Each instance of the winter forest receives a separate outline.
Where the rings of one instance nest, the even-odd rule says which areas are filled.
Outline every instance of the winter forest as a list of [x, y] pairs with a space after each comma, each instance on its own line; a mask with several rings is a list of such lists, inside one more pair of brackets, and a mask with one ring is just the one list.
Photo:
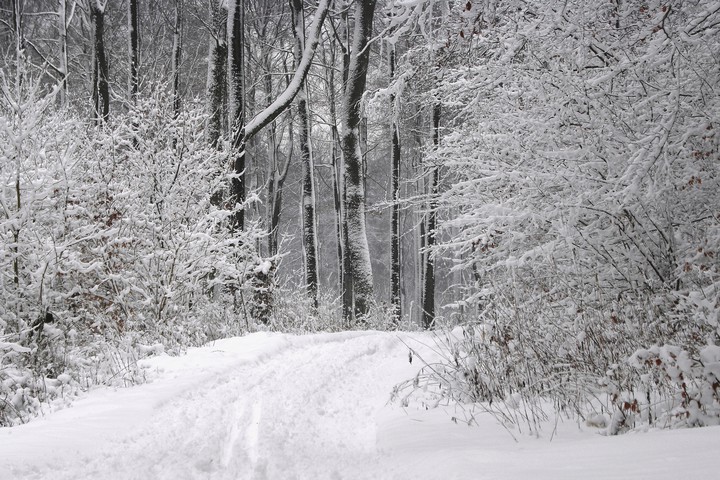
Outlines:
[[713, 0], [33, 0], [1, 0], [0, 15], [0, 428], [23, 425], [98, 386], [126, 387], [143, 383], [142, 359], [162, 354], [177, 355], [208, 342], [259, 332], [307, 333], [353, 331], [433, 332], [433, 358], [416, 355], [415, 372], [391, 392], [400, 405], [479, 405], [505, 426], [534, 429], [555, 411], [615, 434], [643, 427], [684, 427], [720, 425], [720, 2]]

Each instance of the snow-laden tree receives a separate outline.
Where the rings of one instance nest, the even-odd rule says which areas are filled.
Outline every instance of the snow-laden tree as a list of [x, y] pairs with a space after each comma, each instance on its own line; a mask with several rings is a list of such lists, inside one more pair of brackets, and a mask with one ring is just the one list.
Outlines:
[[[455, 119], [435, 158], [449, 170], [439, 207], [460, 213], [442, 224], [448, 238], [435, 252], [449, 254], [475, 278], [466, 295], [472, 321], [483, 324], [482, 342], [471, 348], [490, 349], [512, 374], [498, 385], [501, 393], [533, 381], [546, 382], [570, 398], [560, 379], [567, 374], [590, 392], [600, 378], [616, 409], [612, 429], [619, 429], [637, 414], [651, 421], [674, 405], [681, 407], [669, 420], [703, 423], [720, 412], [715, 377], [703, 368], [703, 346], [717, 344], [720, 273], [718, 262], [720, 190], [718, 117], [720, 113], [719, 6], [702, 2], [612, 2], [599, 7], [579, 2], [468, 2], [456, 10], [456, 30], [446, 43], [468, 53], [448, 63], [435, 94]], [[681, 369], [687, 381], [681, 387], [677, 376], [640, 376], [647, 371], [664, 371], [672, 355], [647, 354], [648, 362], [626, 363], [636, 349], [653, 345], [675, 345], [690, 359]]]
[[[370, 53], [369, 42], [371, 38], [376, 1], [368, 0], [355, 4], [354, 27], [342, 107], [341, 120], [342, 129], [341, 136], [344, 171], [344, 220], [346, 230], [344, 252], [346, 269], [344, 273], [343, 286], [344, 291], [352, 290], [354, 294], [354, 310], [360, 316], [366, 315], [373, 300], [373, 276], [366, 230], [366, 198], [363, 174], [363, 154], [360, 143], [361, 101], [365, 92]], [[350, 309], [346, 304], [345, 311]]]
[[[311, 128], [309, 114], [309, 107], [307, 85], [305, 79], [296, 98], [299, 126], [299, 143], [302, 166], [302, 194], [301, 198], [303, 253], [305, 276], [305, 282], [308, 295], [314, 308], [318, 307], [318, 259], [316, 227], [314, 164], [310, 134]], [[290, 5], [292, 15], [293, 33], [296, 42], [295, 53], [295, 62], [299, 64], [305, 45], [305, 28], [304, 9], [301, 0], [291, 0]]]
[[171, 96], [162, 85], [149, 96], [141, 96], [128, 114], [116, 114], [117, 122], [92, 130], [66, 111], [53, 109], [60, 86], [47, 95], [35, 77], [25, 76], [22, 88], [16, 90], [3, 74], [0, 131], [0, 287], [4, 298], [0, 305], [0, 424], [20, 422], [39, 410], [42, 402], [97, 382], [133, 382], [135, 357], [145, 345], [161, 342], [167, 347], [176, 348], [243, 331], [249, 326], [254, 272], [261, 263], [253, 249], [259, 234], [254, 228], [232, 236], [225, 227], [231, 212], [214, 206], [210, 200], [219, 185], [227, 182], [219, 152], [205, 144], [203, 110], [194, 104], [177, 116]]

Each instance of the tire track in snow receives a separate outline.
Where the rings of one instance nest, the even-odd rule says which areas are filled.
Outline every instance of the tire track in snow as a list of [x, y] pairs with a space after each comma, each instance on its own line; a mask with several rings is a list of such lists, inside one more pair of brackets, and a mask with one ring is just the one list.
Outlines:
[[158, 406], [149, 422], [117, 439], [98, 451], [70, 459], [57, 459], [43, 477], [43, 470], [21, 472], [14, 478], [101, 479], [229, 479], [344, 479], [383, 478], [381, 456], [377, 451], [375, 415], [386, 403], [397, 376], [387, 375], [388, 357], [396, 358], [399, 364], [407, 365], [406, 349], [394, 335], [381, 333], [351, 333], [347, 334], [293, 337], [273, 354], [259, 356], [257, 361], [245, 361], [220, 373], [204, 376], [193, 386]]

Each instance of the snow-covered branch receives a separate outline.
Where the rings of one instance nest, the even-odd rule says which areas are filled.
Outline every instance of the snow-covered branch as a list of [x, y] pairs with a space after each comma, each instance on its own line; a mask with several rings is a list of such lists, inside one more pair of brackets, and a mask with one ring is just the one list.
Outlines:
[[310, 27], [310, 31], [305, 43], [305, 47], [299, 64], [291, 81], [285, 90], [267, 107], [249, 120], [242, 133], [243, 140], [247, 141], [270, 123], [289, 107], [295, 97], [299, 92], [312, 64], [313, 58], [320, 40], [322, 26], [329, 10], [330, 0], [321, 0], [317, 8], [313, 22]]

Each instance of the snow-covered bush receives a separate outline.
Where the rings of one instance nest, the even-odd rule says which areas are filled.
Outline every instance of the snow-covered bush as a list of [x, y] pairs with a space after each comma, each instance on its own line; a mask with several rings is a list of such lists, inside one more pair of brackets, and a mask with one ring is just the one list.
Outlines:
[[481, 30], [469, 40], [476, 54], [470, 64], [447, 69], [434, 93], [456, 120], [447, 126], [434, 160], [444, 166], [447, 187], [439, 200], [441, 209], [454, 212], [442, 225], [446, 240], [435, 253], [448, 256], [475, 281], [466, 287], [463, 305], [470, 334], [449, 342], [450, 362], [451, 377], [465, 379], [447, 393], [457, 400], [508, 400], [515, 392], [528, 398], [551, 398], [559, 409], [571, 408], [581, 415], [606, 414], [610, 433], [639, 424], [710, 424], [718, 419], [716, 378], [704, 369], [720, 340], [720, 265], [717, 255], [720, 244], [720, 137], [717, 120], [720, 113], [719, 12], [700, 2], [672, 2], [665, 4], [629, 1], [597, 8], [583, 2], [552, 2], [541, 9], [528, 4], [514, 9], [499, 1], [496, 12], [478, 11]]
[[143, 380], [136, 359], [155, 350], [144, 346], [161, 344], [171, 351], [244, 331], [248, 323], [238, 297], [254, 298], [249, 276], [263, 262], [253, 250], [260, 229], [250, 223], [245, 232], [231, 234], [225, 221], [232, 212], [225, 205], [212, 202], [213, 196], [228, 181], [221, 153], [205, 145], [203, 108], [191, 105], [177, 118], [163, 88], [155, 88], [111, 124], [89, 128], [69, 111], [56, 109], [55, 92], [47, 92], [28, 75], [19, 88], [3, 76], [0, 103], [0, 370], [0, 425], [25, 422], [48, 404], [69, 399], [80, 390], [99, 383], [122, 385]]

